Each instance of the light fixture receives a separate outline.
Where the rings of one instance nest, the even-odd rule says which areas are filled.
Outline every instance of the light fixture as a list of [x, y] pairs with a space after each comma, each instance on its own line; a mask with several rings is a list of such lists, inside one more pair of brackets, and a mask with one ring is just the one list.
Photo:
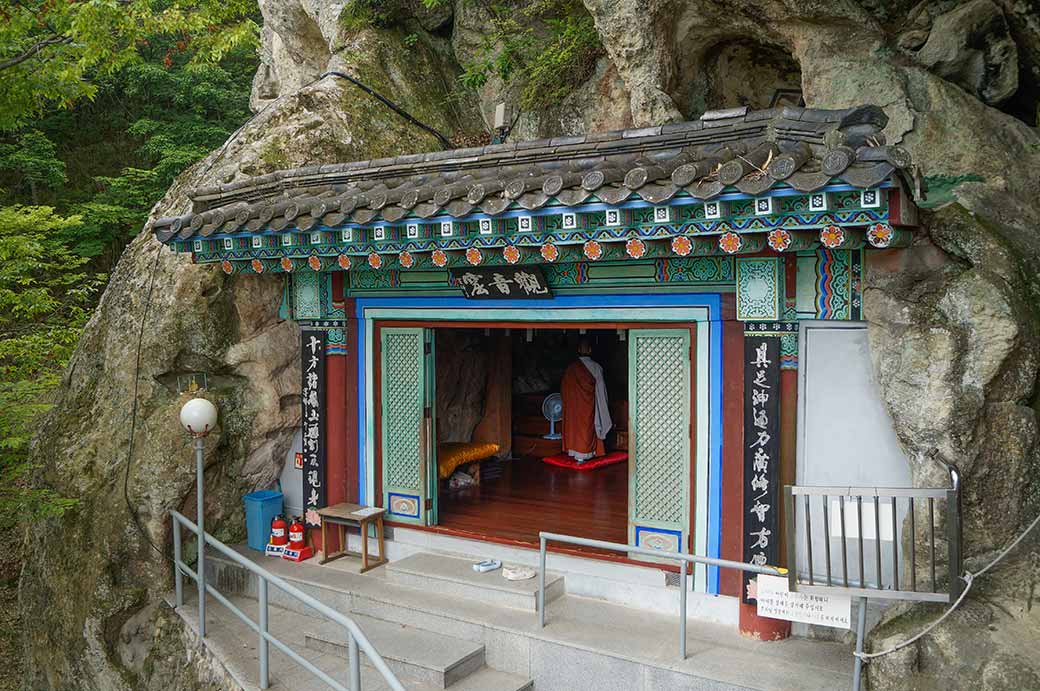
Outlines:
[[180, 421], [183, 427], [195, 438], [205, 437], [215, 427], [218, 415], [217, 409], [212, 402], [204, 398], [198, 397], [191, 399], [182, 406], [180, 413]]
[[196, 520], [197, 526], [197, 575], [199, 612], [198, 616], [200, 636], [204, 638], [206, 634], [205, 606], [206, 600], [206, 582], [204, 556], [205, 546], [204, 511], [204, 438], [215, 428], [218, 418], [218, 410], [213, 403], [203, 397], [194, 397], [187, 401], [180, 410], [180, 423], [193, 438], [196, 458], [196, 484], [197, 506]]

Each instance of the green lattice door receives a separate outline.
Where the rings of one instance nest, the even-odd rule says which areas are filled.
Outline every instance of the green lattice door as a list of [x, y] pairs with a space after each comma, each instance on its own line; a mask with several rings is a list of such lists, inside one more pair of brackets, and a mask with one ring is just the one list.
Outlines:
[[690, 483], [691, 337], [688, 329], [646, 329], [629, 331], [629, 400], [630, 404], [629, 447], [630, 460], [629, 511], [629, 540], [632, 545], [667, 551], [686, 551], [690, 519]]
[[420, 328], [382, 328], [381, 333], [381, 444], [383, 503], [391, 520], [431, 525], [436, 523], [436, 500], [437, 478], [436, 469], [435, 410], [433, 334], [431, 330]]

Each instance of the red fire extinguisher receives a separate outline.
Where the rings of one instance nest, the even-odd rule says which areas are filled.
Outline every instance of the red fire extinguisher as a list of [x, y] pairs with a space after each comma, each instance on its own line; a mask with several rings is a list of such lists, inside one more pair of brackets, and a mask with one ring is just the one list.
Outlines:
[[302, 551], [305, 547], [304, 536], [304, 527], [299, 517], [293, 517], [292, 522], [289, 528], [289, 549], [298, 551]]
[[287, 525], [283, 515], [277, 515], [272, 521], [271, 525], [270, 544], [277, 546], [283, 546], [287, 544], [288, 540], [286, 533]]

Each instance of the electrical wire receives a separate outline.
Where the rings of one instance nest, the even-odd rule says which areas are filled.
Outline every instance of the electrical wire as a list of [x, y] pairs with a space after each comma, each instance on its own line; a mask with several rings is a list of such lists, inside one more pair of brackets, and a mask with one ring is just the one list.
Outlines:
[[142, 315], [136, 349], [135, 371], [127, 456], [124, 474], [123, 495], [134, 525], [147, 542], [164, 560], [170, 558], [153, 541], [141, 524], [137, 510], [133, 505], [130, 499], [128, 486], [133, 455], [138, 406], [139, 381], [143, 338], [154, 289], [158, 263], [164, 246], [160, 243], [157, 249], [151, 273], [151, 277]]
[[916, 642], [932, 631], [960, 606], [970, 590], [976, 578], [983, 575], [998, 563], [1020, 543], [1040, 522], [1039, 514], [1026, 529], [998, 555], [984, 567], [978, 571], [973, 573], [967, 570], [961, 578], [965, 583], [965, 587], [958, 598], [950, 608], [923, 630], [911, 638], [883, 651], [873, 653], [853, 652], [854, 656], [863, 660], [864, 662], [896, 652]]
[[353, 77], [343, 72], [332, 70], [321, 74], [319, 79], [329, 76], [335, 76], [346, 80], [385, 105], [406, 120], [436, 137], [446, 149], [453, 148], [449, 139], [435, 129], [420, 121], [402, 108], [375, 90]]

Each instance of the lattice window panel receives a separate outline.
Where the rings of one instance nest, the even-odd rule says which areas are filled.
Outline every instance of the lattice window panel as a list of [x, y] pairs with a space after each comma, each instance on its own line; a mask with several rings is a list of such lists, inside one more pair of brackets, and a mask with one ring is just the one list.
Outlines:
[[682, 337], [648, 336], [639, 337], [635, 345], [636, 356], [635, 388], [636, 418], [634, 422], [637, 467], [635, 485], [636, 516], [639, 521], [684, 522], [684, 478], [688, 461], [684, 436], [689, 433], [686, 422], [690, 403], [687, 394], [687, 341]]
[[421, 484], [420, 469], [420, 427], [422, 422], [423, 402], [422, 386], [423, 380], [422, 362], [423, 356], [423, 342], [421, 333], [411, 332], [400, 333], [385, 331], [382, 338], [383, 420], [383, 448], [384, 486], [389, 488], [408, 489], [418, 492]]

